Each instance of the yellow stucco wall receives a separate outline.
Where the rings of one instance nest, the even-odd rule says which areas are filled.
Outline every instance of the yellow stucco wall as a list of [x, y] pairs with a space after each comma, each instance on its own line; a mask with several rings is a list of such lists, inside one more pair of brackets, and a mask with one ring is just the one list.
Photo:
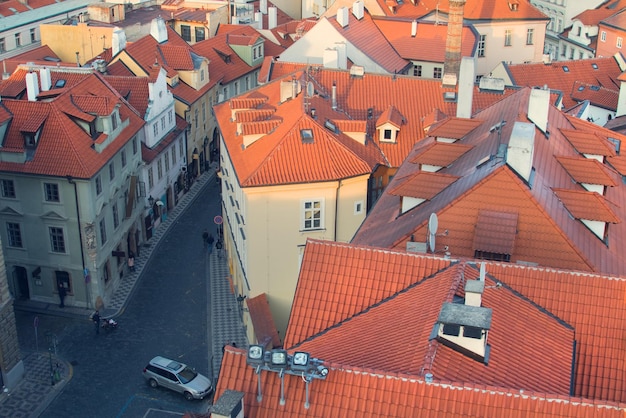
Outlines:
[[82, 66], [87, 61], [101, 54], [104, 48], [111, 48], [111, 40], [114, 27], [100, 27], [88, 26], [84, 23], [80, 23], [76, 26], [71, 26], [56, 24], [46, 24], [40, 26], [41, 40], [41, 45], [48, 45], [59, 57], [63, 62], [76, 63], [76, 52], [79, 52], [79, 61]]

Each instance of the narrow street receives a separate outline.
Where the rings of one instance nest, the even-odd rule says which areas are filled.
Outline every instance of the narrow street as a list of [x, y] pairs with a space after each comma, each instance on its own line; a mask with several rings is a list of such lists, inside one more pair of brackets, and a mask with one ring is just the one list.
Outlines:
[[131, 417], [142, 416], [151, 408], [182, 413], [186, 411], [201, 412], [207, 411], [209, 400], [188, 402], [179, 394], [161, 388], [151, 389], [142, 376], [142, 369], [152, 357], [158, 355], [169, 357], [188, 364], [204, 375], [211, 376], [211, 337], [208, 330], [210, 323], [208, 258], [202, 244], [202, 230], [207, 228], [214, 233], [213, 217], [221, 212], [216, 181], [209, 181], [158, 243], [151, 241], [147, 245], [157, 245], [122, 314], [117, 317], [119, 324], [117, 329], [96, 335], [90, 320], [44, 316], [39, 318], [38, 337], [36, 342], [33, 324], [35, 313], [16, 312], [20, 342], [24, 356], [38, 347], [43, 352], [56, 340], [56, 354], [72, 364], [72, 376], [63, 391], [43, 413], [41, 417]]

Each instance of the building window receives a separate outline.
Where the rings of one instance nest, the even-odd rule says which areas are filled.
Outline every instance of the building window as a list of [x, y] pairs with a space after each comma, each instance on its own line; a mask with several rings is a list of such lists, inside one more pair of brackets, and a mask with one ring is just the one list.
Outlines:
[[109, 175], [111, 182], [115, 177], [115, 167], [114, 162], [111, 162], [109, 165]]
[[354, 204], [354, 214], [357, 215], [362, 214], [364, 211], [364, 202], [362, 201], [356, 201]]
[[442, 77], [442, 68], [440, 67], [434, 67], [433, 72], [433, 78], [437, 79], [441, 79]]
[[23, 246], [20, 225], [19, 223], [7, 222], [6, 225], [7, 228], [8, 246], [16, 248], [22, 248]]
[[51, 251], [57, 253], [65, 253], [66, 251], [63, 228], [59, 227], [49, 227], [49, 232], [51, 248]]
[[413, 76], [417, 77], [421, 77], [422, 75], [422, 66], [420, 65], [414, 65], [413, 68]]
[[622, 37], [617, 37], [616, 46], [619, 48], [623, 47], [622, 46]]
[[567, 52], [567, 47], [565, 46], [564, 45], [561, 51], [561, 56], [564, 57], [566, 56]]
[[30, 37], [31, 43], [35, 43], [36, 41], [36, 32], [34, 28], [31, 28], [30, 31]]
[[191, 40], [191, 29], [189, 25], [181, 25], [181, 36], [185, 41], [190, 42]]
[[48, 202], [60, 202], [59, 188], [58, 184], [52, 183], [44, 183], [44, 187], [45, 199]]
[[563, 19], [559, 18], [557, 20], [557, 32], [560, 33], [562, 32], [563, 28]]
[[206, 120], [206, 103], [203, 102], [202, 105], [202, 119], [204, 123]]
[[387, 141], [391, 141], [392, 139], [392, 130], [390, 129], [384, 129], [383, 135], [383, 139]]
[[104, 245], [107, 241], [106, 228], [106, 224], [105, 219], [101, 219], [99, 223], [100, 241], [101, 245]]
[[119, 225], [119, 220], [118, 207], [117, 203], [113, 203], [112, 206], [113, 221], [114, 229], [118, 229], [117, 228]]
[[118, 125], [117, 114], [115, 113], [113, 113], [111, 117], [112, 125], [112, 130], [116, 130]]
[[504, 46], [511, 46], [512, 44], [512, 30], [508, 29], [506, 31], [505, 29], [504, 40]]
[[607, 32], [603, 31], [601, 33], [601, 41], [604, 42], [606, 41], [606, 33]]
[[101, 177], [99, 174], [95, 179], [96, 192], [98, 196], [99, 195], [102, 193], [102, 184]]
[[200, 72], [200, 80], [203, 81], [204, 81], [205, 77], [205, 73], [204, 69], [201, 69]]
[[153, 174], [153, 167], [150, 167], [148, 170], [148, 187], [150, 190], [152, 189], [154, 185]]
[[487, 35], [479, 35], [479, 38], [477, 50], [477, 56], [479, 57], [483, 57], [485, 56], [486, 36]]
[[15, 191], [14, 180], [4, 179], [0, 182], [2, 197], [5, 198], [10, 198], [14, 199], [16, 196]]
[[153, 128], [153, 133], [156, 138], [158, 135], [158, 123], [154, 123]]
[[164, 115], [161, 119], [161, 128], [164, 132], [166, 127], [166, 122], [165, 117]]
[[125, 167], [127, 164], [127, 160], [125, 150], [121, 150], [121, 159], [122, 167]]
[[137, 154], [138, 150], [138, 146], [137, 139], [136, 137], [133, 137], [132, 142], [133, 151], [133, 155]]
[[205, 40], [205, 29], [202, 27], [195, 27], [195, 38], [196, 42], [198, 42], [204, 40]]
[[533, 45], [534, 43], [533, 36], [534, 38], [534, 29], [527, 29], [527, 35], [526, 44], [529, 45]]
[[176, 162], [176, 148], [174, 147], [173, 146], [171, 154], [172, 156], [172, 166], [175, 166]]
[[20, 47], [21, 45], [21, 35], [20, 33], [16, 33], [15, 36], [15, 43], [16, 47]]
[[157, 172], [158, 180], [161, 180], [163, 175], [162, 162], [163, 161], [159, 158], [157, 162]]
[[169, 170], [169, 161], [170, 163], [169, 156], [169, 151], [166, 150], [164, 156], [165, 168], [166, 174]]
[[310, 230], [321, 229], [323, 220], [323, 211], [322, 204], [323, 204], [321, 200], [311, 200], [303, 202], [303, 221], [302, 230]]
[[579, 38], [582, 34], [582, 27], [580, 26], [578, 26], [577, 31], [577, 35]]
[[168, 120], [169, 124], [172, 124], [173, 122], [173, 112], [171, 109], [168, 113]]
[[6, 47], [5, 38], [0, 38], [0, 53], [2, 53], [6, 52]]

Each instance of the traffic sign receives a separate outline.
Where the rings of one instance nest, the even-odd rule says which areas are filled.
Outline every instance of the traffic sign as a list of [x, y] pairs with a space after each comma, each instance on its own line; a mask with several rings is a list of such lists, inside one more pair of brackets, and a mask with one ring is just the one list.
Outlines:
[[214, 217], [214, 223], [218, 225], [222, 224], [223, 223], [223, 219], [222, 216], [218, 215]]

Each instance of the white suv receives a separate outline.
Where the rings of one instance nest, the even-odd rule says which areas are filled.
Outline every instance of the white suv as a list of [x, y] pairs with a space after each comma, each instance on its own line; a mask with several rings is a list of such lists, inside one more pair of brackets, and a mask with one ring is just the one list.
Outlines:
[[210, 394], [213, 390], [210, 380], [206, 377], [198, 373], [193, 369], [182, 363], [159, 356], [153, 358], [143, 370], [143, 375], [149, 383], [151, 387], [155, 388], [161, 386], [183, 394], [187, 400], [198, 399], [202, 399]]

